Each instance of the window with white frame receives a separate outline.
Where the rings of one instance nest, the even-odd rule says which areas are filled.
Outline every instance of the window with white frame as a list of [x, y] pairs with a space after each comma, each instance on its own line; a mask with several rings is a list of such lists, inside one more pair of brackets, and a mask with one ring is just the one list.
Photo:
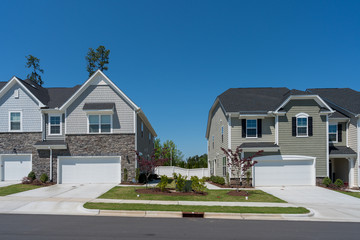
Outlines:
[[88, 116], [89, 122], [89, 133], [110, 133], [112, 128], [112, 124], [111, 115], [90, 115]]
[[61, 116], [59, 115], [49, 115], [49, 134], [52, 135], [61, 135]]
[[224, 128], [222, 125], [221, 130], [221, 134], [222, 144], [224, 141]]
[[329, 124], [329, 141], [332, 142], [338, 142], [338, 125], [336, 124]]
[[10, 131], [21, 131], [21, 112], [10, 112], [10, 127], [9, 125]]
[[227, 173], [226, 168], [226, 157], [223, 157], [223, 175], [225, 178], [226, 175], [226, 171]]
[[296, 116], [296, 126], [297, 136], [308, 136], [308, 115], [304, 114], [300, 114]]
[[256, 138], [257, 136], [257, 120], [255, 119], [250, 119], [246, 120], [246, 137], [249, 138]]
[[143, 137], [143, 133], [144, 131], [143, 126], [143, 122], [141, 122], [141, 137]]
[[214, 150], [214, 136], [212, 136], [212, 147]]

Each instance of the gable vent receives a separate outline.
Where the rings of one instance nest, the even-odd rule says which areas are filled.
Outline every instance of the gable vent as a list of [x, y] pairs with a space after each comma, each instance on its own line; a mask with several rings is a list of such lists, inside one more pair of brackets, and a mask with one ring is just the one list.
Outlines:
[[14, 95], [15, 99], [18, 99], [19, 97], [19, 89], [17, 89], [14, 91]]

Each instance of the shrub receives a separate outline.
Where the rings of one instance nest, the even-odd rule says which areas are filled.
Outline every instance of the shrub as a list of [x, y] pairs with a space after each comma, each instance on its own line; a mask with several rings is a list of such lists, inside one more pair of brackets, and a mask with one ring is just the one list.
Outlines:
[[32, 171], [28, 174], [28, 178], [32, 181], [36, 179], [36, 176], [34, 172]]
[[246, 178], [247, 186], [250, 186], [250, 181], [251, 173], [252, 172], [248, 171], [246, 173]]
[[342, 188], [344, 186], [344, 182], [340, 179], [336, 179], [336, 182], [335, 180], [334, 185], [338, 188]]
[[28, 184], [32, 183], [33, 180], [28, 177], [23, 177], [22, 182], [22, 184]]
[[203, 177], [202, 180], [207, 181], [211, 180], [210, 179], [210, 177]]
[[192, 190], [192, 181], [190, 180], [185, 180], [184, 192], [191, 192]]
[[181, 176], [183, 175], [174, 173], [173, 176], [175, 180], [176, 185], [176, 189], [177, 191], [184, 192], [185, 188], [185, 182], [187, 178], [186, 176]]
[[126, 182], [128, 181], [128, 172], [126, 168], [124, 168], [124, 178], [123, 176], [124, 180], [123, 178], [124, 182]]
[[204, 178], [200, 179], [196, 176], [192, 176], [191, 178], [192, 184], [191, 186], [194, 191], [199, 192], [204, 192], [206, 189], [205, 181]]
[[[146, 183], [146, 177], [145, 173], [141, 173], [139, 176], [139, 183]], [[157, 178], [157, 175], [156, 174], [152, 174], [148, 177], [148, 181], [151, 181]]]
[[162, 192], [164, 192], [166, 187], [168, 183], [168, 177], [166, 175], [162, 175], [160, 181], [157, 186], [159, 187]]
[[332, 183], [331, 179], [329, 177], [325, 177], [322, 182], [326, 187], [329, 187]]
[[43, 181], [42, 183], [39, 179], [35, 179], [32, 183], [34, 185], [43, 185]]
[[140, 172], [139, 168], [136, 168], [136, 172], [135, 177], [136, 182], [139, 182]]
[[230, 177], [228, 172], [226, 172], [226, 183], [229, 187], [231, 185], [230, 182]]
[[47, 174], [43, 173], [40, 178], [40, 181], [43, 183], [47, 182], [48, 180], [49, 179]]
[[217, 176], [211, 176], [210, 178], [210, 182], [211, 181], [218, 184], [223, 185], [225, 184], [225, 179], [223, 177]]

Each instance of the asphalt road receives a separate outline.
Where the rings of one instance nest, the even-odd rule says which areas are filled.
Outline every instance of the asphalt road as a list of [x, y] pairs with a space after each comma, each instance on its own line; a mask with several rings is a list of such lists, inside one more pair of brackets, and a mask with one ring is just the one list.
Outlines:
[[178, 219], [148, 218], [133, 218], [89, 216], [29, 215], [14, 215], [0, 214], [0, 240], [17, 239], [35, 240], [50, 239], [132, 239], [197, 239], [215, 239], [219, 240], [228, 239], [243, 239], [250, 240], [254, 239], [258, 240], [265, 239], [287, 240], [292, 239], [318, 239], [335, 240], [344, 239], [348, 240], [355, 239], [359, 240], [359, 235], [360, 223], [308, 222], [280, 221], [269, 221], [217, 220], [188, 218]]

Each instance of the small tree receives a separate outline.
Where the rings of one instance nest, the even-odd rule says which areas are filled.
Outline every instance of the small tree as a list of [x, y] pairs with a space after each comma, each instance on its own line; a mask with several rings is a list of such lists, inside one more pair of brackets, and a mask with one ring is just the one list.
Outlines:
[[[263, 150], [257, 152], [253, 155], [249, 157], [245, 158], [246, 157], [243, 158], [239, 155], [241, 154], [243, 150], [238, 146], [234, 152], [230, 149], [225, 150], [227, 149], [221, 148], [221, 149], [225, 154], [227, 158], [228, 162], [228, 167], [236, 172], [239, 179], [239, 186], [242, 185], [242, 179], [246, 176], [246, 172], [253, 166], [257, 163], [257, 161], [253, 161], [253, 158], [260, 156], [262, 154]], [[237, 188], [237, 191], [239, 191], [239, 188]]]
[[27, 76], [28, 80], [29, 79], [35, 83], [41, 86], [43, 83], [42, 79], [39, 73], [44, 73], [44, 70], [40, 68], [40, 59], [37, 58], [31, 55], [27, 55], [29, 56], [26, 56], [27, 61], [25, 66], [28, 68], [32, 68], [33, 70], [30, 75], [29, 73]]
[[[145, 174], [146, 180], [146, 188], [147, 186], [148, 180], [151, 174], [154, 173], [156, 167], [161, 166], [166, 162], [169, 160], [167, 158], [155, 157], [155, 151], [158, 151], [155, 149], [152, 154], [150, 158], [147, 158], [139, 154], [139, 152], [135, 151], [136, 153], [139, 165], [139, 168], [140, 172]], [[166, 151], [166, 149], [161, 149], [161, 153], [162, 152], [164, 153], [160, 155], [163, 156]]]
[[87, 70], [89, 74], [89, 78], [98, 68], [102, 71], [108, 70], [109, 58], [110, 50], [107, 50], [104, 46], [100, 45], [95, 51], [93, 48], [89, 48], [87, 55], [85, 58], [87, 62]]

